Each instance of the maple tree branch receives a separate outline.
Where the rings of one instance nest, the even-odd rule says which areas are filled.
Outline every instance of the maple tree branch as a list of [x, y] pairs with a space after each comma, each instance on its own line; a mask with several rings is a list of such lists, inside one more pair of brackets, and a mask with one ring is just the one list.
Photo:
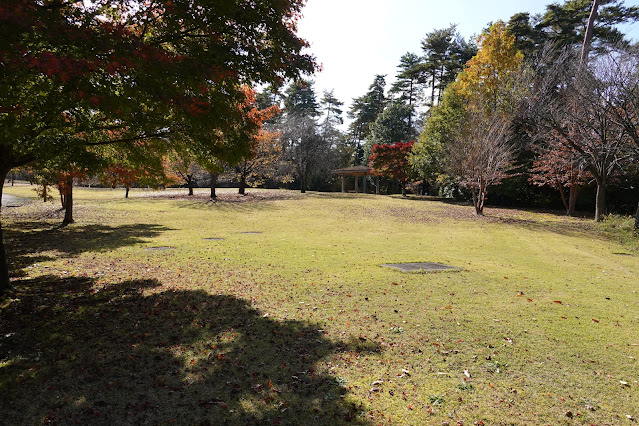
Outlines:
[[120, 143], [132, 142], [140, 140], [154, 139], [158, 139], [172, 134], [172, 132], [160, 132], [152, 134], [146, 135], [140, 135], [132, 137], [126, 138], [109, 140], [94, 142], [86, 142], [85, 145], [90, 146], [99, 146]]

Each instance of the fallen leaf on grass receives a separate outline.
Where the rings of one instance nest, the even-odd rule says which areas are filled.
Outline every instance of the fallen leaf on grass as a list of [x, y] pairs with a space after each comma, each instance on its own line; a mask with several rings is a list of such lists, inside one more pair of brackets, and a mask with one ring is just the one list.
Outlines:
[[555, 300], [555, 301], [552, 302], [559, 304], [562, 304], [562, 301]]
[[593, 318], [592, 321], [596, 323], [599, 323], [599, 320]]

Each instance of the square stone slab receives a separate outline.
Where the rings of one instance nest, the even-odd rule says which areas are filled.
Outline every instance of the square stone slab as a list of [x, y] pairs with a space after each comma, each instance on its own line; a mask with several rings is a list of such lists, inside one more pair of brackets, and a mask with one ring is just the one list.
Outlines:
[[405, 272], [432, 271], [461, 271], [462, 269], [448, 265], [436, 263], [428, 262], [421, 262], [419, 263], [403, 263], [383, 264], [380, 266], [392, 268]]

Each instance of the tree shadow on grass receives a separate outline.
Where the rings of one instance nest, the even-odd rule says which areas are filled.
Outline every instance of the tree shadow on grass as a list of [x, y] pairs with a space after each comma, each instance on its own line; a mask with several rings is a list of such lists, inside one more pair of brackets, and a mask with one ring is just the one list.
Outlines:
[[53, 259], [56, 252], [65, 257], [73, 257], [85, 252], [96, 252], [112, 250], [125, 246], [145, 243], [149, 239], [171, 229], [166, 227], [152, 224], [141, 224], [113, 226], [95, 224], [75, 225], [64, 227], [53, 227], [49, 224], [41, 222], [17, 222], [10, 224], [3, 229], [6, 249], [10, 264], [11, 275], [15, 277], [24, 276], [26, 267], [34, 263]]
[[[272, 319], [243, 300], [229, 295], [211, 295], [202, 291], [168, 291], [143, 295], [141, 290], [160, 286], [156, 281], [125, 281], [94, 293], [91, 279], [48, 277], [22, 281], [16, 299], [2, 309], [0, 319], [0, 418], [7, 424], [171, 424], [336, 424], [345, 423], [366, 424], [361, 407], [348, 401], [348, 389], [336, 378], [316, 370], [318, 363], [334, 352], [353, 349], [346, 343], [332, 342], [311, 324], [301, 321]], [[377, 352], [377, 346], [366, 349]]]
[[[578, 237], [586, 235], [590, 238], [606, 240], [606, 236], [595, 234], [594, 229], [594, 222], [591, 215], [580, 211], [575, 217], [569, 217], [561, 210], [518, 208], [511, 208], [495, 206], [487, 206], [483, 216], [478, 216], [474, 213], [474, 209], [470, 203], [447, 198], [428, 196], [410, 196], [402, 199], [409, 201], [441, 203], [451, 208], [459, 207], [466, 208], [462, 215], [456, 209], [452, 214], [441, 213], [454, 219], [467, 220], [478, 220], [525, 228], [532, 231], [550, 232], [565, 236]], [[550, 215], [558, 220], [537, 220], [520, 217], [519, 214], [529, 214], [532, 213]]]

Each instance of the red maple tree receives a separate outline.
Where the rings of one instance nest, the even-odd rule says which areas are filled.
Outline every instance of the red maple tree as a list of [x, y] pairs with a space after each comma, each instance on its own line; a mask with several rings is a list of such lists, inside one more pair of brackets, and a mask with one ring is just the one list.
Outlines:
[[412, 179], [411, 167], [409, 161], [409, 157], [415, 141], [405, 143], [399, 142], [389, 145], [388, 144], [382, 145], [375, 144], [372, 149], [372, 153], [369, 157], [369, 164], [373, 169], [374, 175], [382, 176], [399, 181], [402, 188], [402, 195], [406, 195], [406, 185]]

